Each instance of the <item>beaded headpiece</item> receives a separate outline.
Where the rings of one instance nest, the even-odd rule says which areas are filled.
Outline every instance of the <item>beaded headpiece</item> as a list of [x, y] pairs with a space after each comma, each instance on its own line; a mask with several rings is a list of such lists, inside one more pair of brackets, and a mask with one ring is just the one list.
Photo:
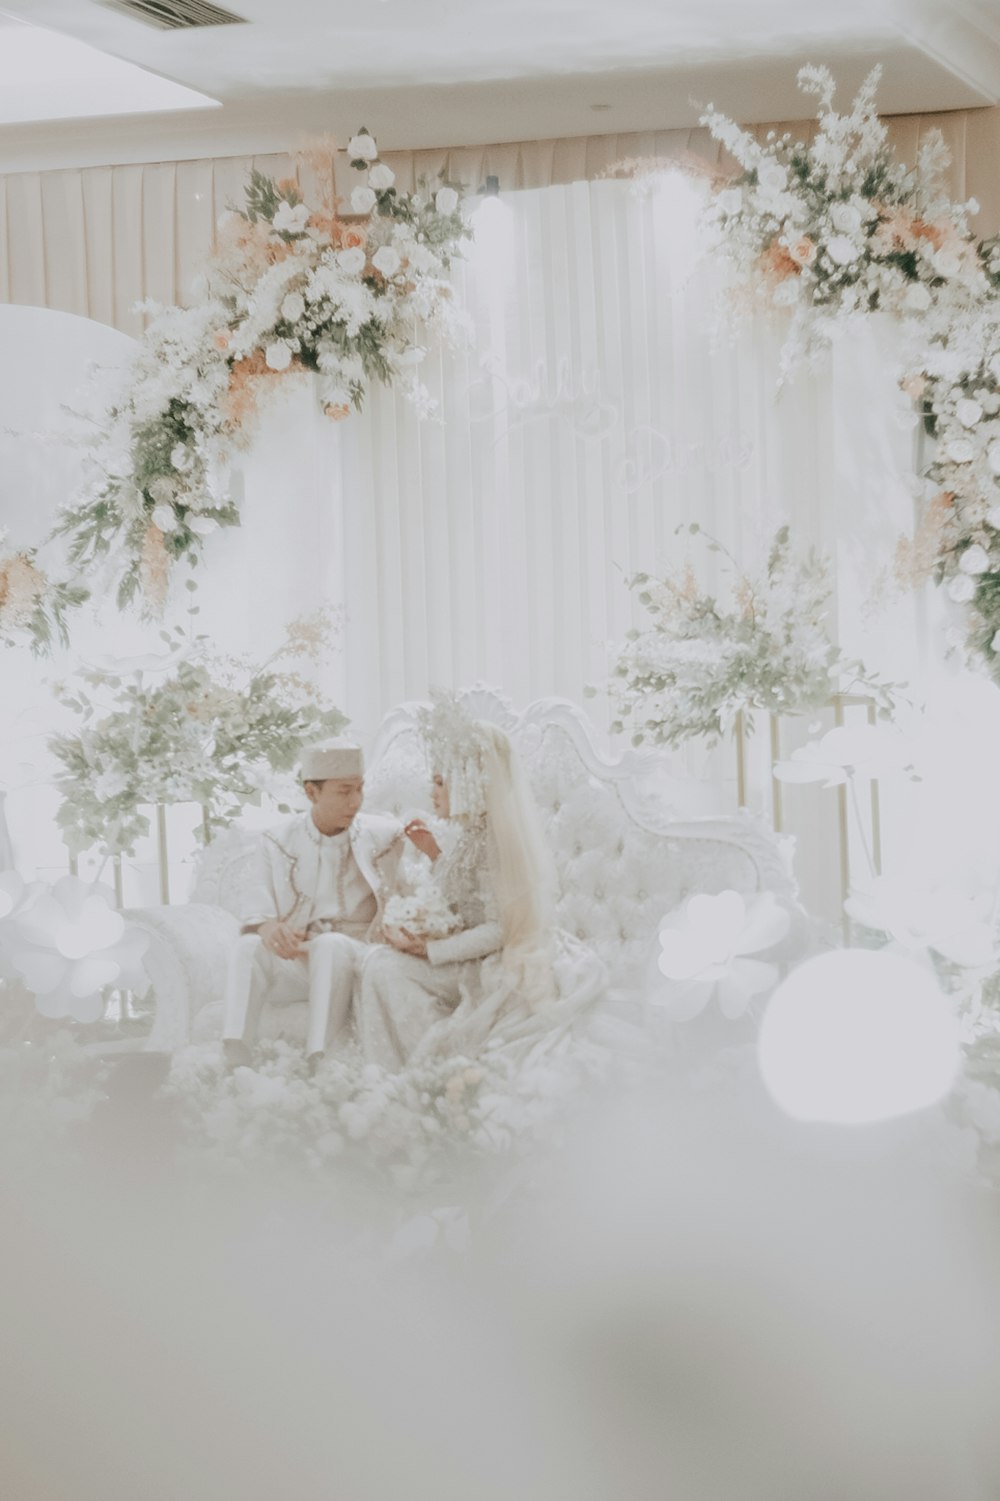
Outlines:
[[455, 817], [479, 817], [486, 812], [486, 791], [485, 754], [489, 744], [485, 726], [466, 711], [455, 694], [439, 690], [431, 690], [431, 708], [421, 708], [417, 715], [418, 728], [425, 742], [433, 771], [440, 773], [448, 787], [451, 814]]

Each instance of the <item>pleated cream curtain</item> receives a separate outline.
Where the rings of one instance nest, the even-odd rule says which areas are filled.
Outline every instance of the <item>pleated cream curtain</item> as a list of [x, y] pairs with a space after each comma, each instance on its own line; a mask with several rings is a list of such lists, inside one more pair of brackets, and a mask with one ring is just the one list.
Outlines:
[[[218, 218], [227, 205], [241, 201], [243, 184], [253, 164], [285, 176], [296, 169], [290, 157], [265, 155], [0, 175], [0, 301], [54, 308], [99, 320], [135, 335], [144, 324], [134, 305], [146, 297], [169, 304], [187, 302], [198, 267], [211, 247]], [[676, 158], [692, 155], [712, 163], [719, 160], [719, 147], [701, 128], [388, 154], [388, 160], [404, 184], [442, 172], [475, 188], [495, 174], [503, 191], [591, 181], [627, 158]], [[892, 140], [904, 157], [912, 161], [922, 136], [933, 126], [941, 129], [952, 152], [951, 187], [956, 196], [976, 195], [983, 207], [977, 224], [982, 235], [1000, 230], [1000, 109], [895, 117], [889, 122]], [[774, 127], [808, 135], [814, 122], [794, 122]]]

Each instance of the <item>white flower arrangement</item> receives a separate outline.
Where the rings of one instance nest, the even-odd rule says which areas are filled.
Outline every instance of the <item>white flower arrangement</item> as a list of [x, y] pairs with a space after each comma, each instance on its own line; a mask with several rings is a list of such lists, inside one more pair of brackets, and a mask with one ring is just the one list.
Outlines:
[[238, 507], [228, 498], [228, 469], [235, 449], [248, 441], [258, 404], [278, 377], [313, 372], [318, 378], [320, 401], [332, 421], [361, 409], [370, 384], [397, 384], [426, 413], [431, 399], [413, 372], [412, 355], [433, 335], [457, 344], [468, 340], [470, 324], [455, 299], [447, 273], [460, 245], [471, 232], [463, 217], [461, 193], [451, 184], [419, 196], [396, 188], [393, 171], [379, 161], [376, 140], [365, 130], [349, 143], [350, 166], [368, 174], [352, 191], [346, 215], [332, 192], [308, 205], [295, 179], [274, 180], [256, 169], [249, 176], [244, 207], [227, 215], [203, 278], [200, 301], [187, 309], [146, 306], [154, 317], [108, 411], [95, 414], [94, 476], [83, 493], [65, 509], [54, 534], [68, 537], [70, 562], [81, 569], [112, 553], [119, 565], [118, 604], [127, 605], [140, 590], [153, 613], [164, 600], [170, 565], [182, 558], [195, 563], [208, 530], [239, 523]]
[[[893, 703], [892, 687], [870, 676], [860, 662], [848, 661], [830, 639], [825, 624], [830, 589], [826, 564], [812, 553], [797, 559], [791, 551], [788, 526], [773, 536], [765, 569], [755, 579], [735, 569], [729, 605], [699, 588], [690, 564], [679, 577], [636, 574], [628, 582], [654, 622], [645, 631], [633, 630], [618, 654], [607, 686], [614, 710], [613, 733], [630, 732], [632, 743], [676, 746], [691, 738], [704, 737], [712, 744], [731, 729], [740, 713], [748, 730], [758, 709], [791, 715], [824, 705], [843, 679], [875, 698], [881, 713], [888, 713]], [[708, 539], [711, 551], [724, 552], [719, 543]], [[696, 522], [687, 529], [692, 535], [702, 534]]]
[[458, 1056], [431, 1060], [392, 1074], [349, 1053], [332, 1056], [313, 1074], [308, 1071], [301, 1049], [278, 1042], [263, 1045], [257, 1065], [227, 1073], [218, 1045], [194, 1046], [174, 1054], [167, 1091], [176, 1099], [196, 1152], [261, 1168], [292, 1165], [309, 1175], [361, 1171], [407, 1196], [427, 1193], [463, 1179], [467, 1169], [526, 1159], [536, 1147], [557, 1142], [569, 1103], [585, 1087], [602, 1082], [608, 1065], [606, 1055], [586, 1042], [565, 1039], [541, 1061], [517, 1065], [493, 1053], [474, 1060]]
[[895, 160], [874, 104], [881, 68], [871, 70], [846, 116], [834, 110], [835, 81], [827, 68], [805, 66], [798, 75], [800, 87], [820, 100], [818, 131], [809, 143], [770, 133], [763, 142], [711, 107], [701, 120], [735, 158], [741, 173], [712, 199], [707, 212], [711, 236], [732, 267], [737, 285], [756, 303], [795, 310], [784, 353], [784, 370], [828, 345], [842, 317], [881, 310], [908, 315], [934, 305], [965, 306], [984, 295], [988, 279], [967, 218], [978, 205], [950, 203], [940, 181], [949, 158], [939, 132], [927, 135], [913, 170]]
[[949, 202], [941, 181], [949, 157], [938, 132], [927, 134], [913, 170], [895, 159], [874, 105], [880, 70], [871, 72], [846, 116], [833, 110], [834, 80], [826, 69], [810, 67], [799, 72], [800, 86], [820, 98], [819, 129], [809, 144], [770, 134], [763, 142], [713, 109], [703, 120], [736, 159], [740, 175], [715, 194], [707, 211], [711, 239], [730, 263], [743, 303], [794, 310], [782, 357], [782, 375], [829, 345], [845, 317], [885, 310], [901, 319], [905, 348], [903, 390], [917, 402], [936, 447], [928, 469], [922, 539], [903, 547], [911, 556], [900, 571], [909, 585], [933, 577], [966, 615], [962, 650], [1000, 682], [1000, 328], [1000, 237], [978, 242], [968, 223], [978, 204]]

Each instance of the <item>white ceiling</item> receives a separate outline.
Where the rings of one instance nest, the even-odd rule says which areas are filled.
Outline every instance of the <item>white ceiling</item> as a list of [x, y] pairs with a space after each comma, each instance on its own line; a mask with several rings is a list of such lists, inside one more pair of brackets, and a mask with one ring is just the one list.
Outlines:
[[673, 127], [695, 123], [701, 105], [711, 101], [747, 122], [800, 117], [809, 110], [795, 89], [796, 68], [804, 61], [827, 62], [836, 70], [846, 98], [875, 60], [886, 66], [879, 104], [888, 113], [937, 111], [994, 104], [1000, 99], [1000, 0], [612, 0], [219, 0], [250, 24], [181, 32], [161, 31], [92, 0], [0, 0], [7, 15], [65, 33], [221, 102], [222, 108], [125, 117], [0, 126], [0, 170], [219, 155], [294, 148], [307, 134], [330, 133], [343, 140], [363, 122], [377, 132], [383, 148], [469, 144]]

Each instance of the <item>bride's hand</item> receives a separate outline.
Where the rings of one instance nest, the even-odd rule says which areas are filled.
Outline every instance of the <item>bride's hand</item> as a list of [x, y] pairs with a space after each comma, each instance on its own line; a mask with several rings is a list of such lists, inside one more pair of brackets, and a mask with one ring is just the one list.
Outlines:
[[427, 958], [427, 945], [426, 940], [417, 937], [404, 929], [386, 928], [385, 936], [390, 945], [401, 952], [423, 958]]
[[436, 861], [442, 852], [432, 833], [420, 819], [413, 819], [404, 827], [404, 833], [410, 841], [420, 852], [429, 857], [431, 861]]

